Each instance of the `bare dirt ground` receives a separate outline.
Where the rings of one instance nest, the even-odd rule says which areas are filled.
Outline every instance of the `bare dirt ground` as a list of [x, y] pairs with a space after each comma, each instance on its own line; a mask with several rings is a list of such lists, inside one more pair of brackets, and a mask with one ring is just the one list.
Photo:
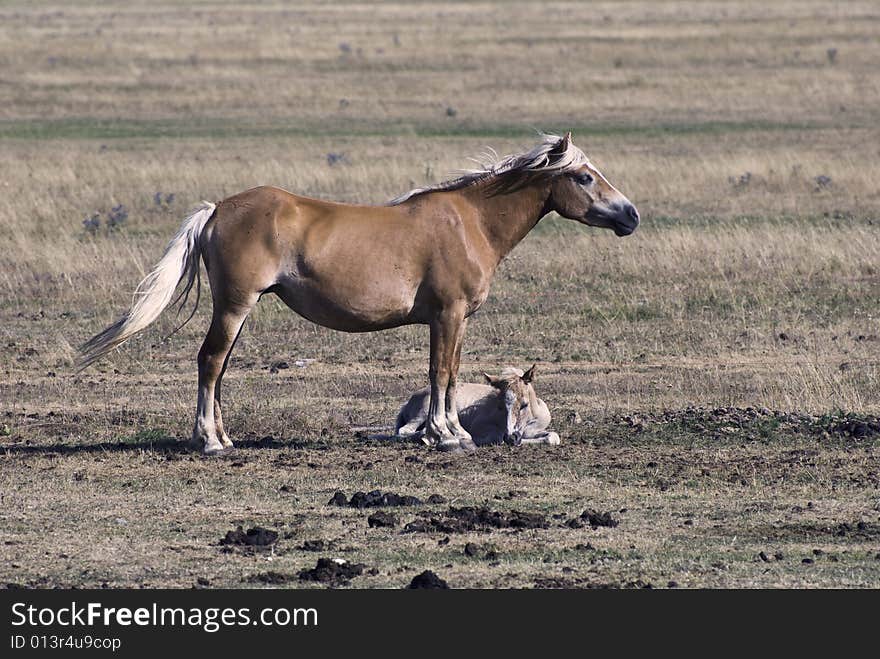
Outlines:
[[[880, 196], [878, 192], [879, 14], [874, 3], [550, 3], [305, 4], [299, 5], [68, 3], [56, 6], [11, 2], [0, 5], [0, 163], [0, 414], [0, 583], [26, 587], [403, 587], [429, 569], [453, 587], [880, 587]], [[209, 297], [182, 331], [163, 341], [182, 319], [171, 313], [102, 363], [76, 374], [75, 346], [116, 318], [190, 205], [265, 183], [328, 199], [377, 204], [415, 185], [441, 180], [488, 144], [502, 152], [532, 144], [534, 128], [573, 132], [576, 142], [640, 208], [644, 225], [628, 239], [547, 217], [500, 268], [490, 298], [468, 327], [461, 377], [476, 381], [482, 371], [538, 363], [537, 392], [549, 403], [561, 447], [492, 447], [470, 457], [449, 457], [416, 445], [369, 438], [427, 378], [427, 329], [414, 327], [367, 335], [336, 334], [297, 318], [276, 299], [264, 299], [249, 320], [224, 382], [224, 418], [239, 450], [222, 459], [204, 459], [186, 449], [195, 403], [195, 357], [210, 315]], [[346, 559], [350, 569], [313, 569], [321, 558]]]

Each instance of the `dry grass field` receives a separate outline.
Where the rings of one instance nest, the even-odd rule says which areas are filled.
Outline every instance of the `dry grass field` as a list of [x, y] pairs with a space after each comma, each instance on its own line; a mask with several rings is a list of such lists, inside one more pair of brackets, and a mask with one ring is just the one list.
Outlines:
[[[364, 564], [362, 575], [329, 585], [398, 588], [429, 568], [455, 587], [880, 587], [880, 9], [875, 2], [378, 3], [42, 2], [0, 1], [0, 583], [28, 587], [311, 587], [296, 575], [324, 556]], [[536, 131], [573, 131], [574, 141], [640, 209], [643, 226], [629, 239], [548, 216], [503, 264], [486, 305], [469, 323], [461, 366], [464, 381], [508, 365], [538, 364], [537, 392], [549, 403], [560, 447], [492, 447], [465, 458], [368, 438], [358, 428], [389, 425], [407, 395], [427, 382], [427, 328], [413, 327], [365, 335], [340, 334], [306, 322], [273, 298], [263, 300], [248, 321], [224, 382], [224, 420], [240, 449], [228, 457], [207, 460], [186, 450], [195, 404], [195, 357], [211, 314], [208, 295], [191, 323], [164, 341], [181, 319], [168, 312], [148, 331], [82, 374], [73, 369], [78, 344], [117, 318], [190, 206], [264, 183], [340, 202], [380, 203], [416, 185], [442, 180], [488, 145], [503, 153], [532, 145]], [[334, 493], [378, 490], [420, 497], [422, 505], [364, 510], [326, 505]], [[279, 539], [266, 549], [219, 544], [237, 526], [274, 529]], [[398, 525], [372, 527], [367, 518], [378, 509], [396, 515]], [[609, 513], [616, 526], [592, 525], [583, 512]]]

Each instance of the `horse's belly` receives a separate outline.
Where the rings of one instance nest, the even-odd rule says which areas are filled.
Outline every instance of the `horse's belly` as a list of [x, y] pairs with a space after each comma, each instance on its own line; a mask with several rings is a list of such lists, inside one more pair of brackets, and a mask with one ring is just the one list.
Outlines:
[[313, 322], [332, 329], [350, 332], [361, 332], [381, 330], [410, 323], [415, 294], [403, 288], [372, 286], [367, 282], [361, 282], [357, 285], [332, 287], [314, 279], [300, 278], [289, 278], [275, 287], [274, 292], [295, 312]]

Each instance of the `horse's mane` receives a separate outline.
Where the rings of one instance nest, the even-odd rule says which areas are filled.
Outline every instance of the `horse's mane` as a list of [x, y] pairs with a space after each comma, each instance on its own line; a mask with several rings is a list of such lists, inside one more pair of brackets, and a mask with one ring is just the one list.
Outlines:
[[531, 150], [521, 153], [500, 157], [491, 148], [473, 160], [480, 166], [476, 169], [462, 170], [459, 177], [430, 186], [416, 188], [389, 201], [387, 205], [398, 205], [414, 197], [431, 192], [458, 190], [493, 178], [486, 194], [501, 194], [514, 191], [536, 180], [575, 170], [590, 163], [586, 155], [569, 141], [567, 148], [563, 151], [558, 150], [563, 138], [549, 134], [542, 134], [542, 141]]

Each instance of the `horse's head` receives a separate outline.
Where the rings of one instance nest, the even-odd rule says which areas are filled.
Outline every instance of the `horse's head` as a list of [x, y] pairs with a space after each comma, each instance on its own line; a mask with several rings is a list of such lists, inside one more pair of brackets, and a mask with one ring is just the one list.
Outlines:
[[639, 223], [639, 214], [634, 205], [609, 182], [571, 142], [571, 132], [561, 139], [548, 155], [551, 159], [556, 158], [572, 164], [560, 169], [560, 174], [552, 180], [549, 207], [564, 217], [578, 221], [588, 225], [613, 229], [617, 236], [625, 236], [634, 232]]
[[498, 390], [499, 407], [503, 409], [503, 413], [506, 419], [504, 442], [516, 445], [520, 444], [526, 427], [534, 417], [532, 405], [536, 398], [532, 384], [537, 366], [533, 365], [528, 371], [524, 372], [518, 368], [508, 367], [503, 370], [501, 376], [497, 377], [484, 373], [484, 377], [491, 386]]

